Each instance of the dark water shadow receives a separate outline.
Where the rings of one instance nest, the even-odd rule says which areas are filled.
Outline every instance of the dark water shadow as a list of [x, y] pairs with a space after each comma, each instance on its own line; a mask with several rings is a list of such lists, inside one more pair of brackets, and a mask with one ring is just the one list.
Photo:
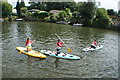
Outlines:
[[60, 60], [59, 62], [60, 58], [55, 58], [54, 64], [55, 62], [55, 67], [58, 68], [59, 64]]

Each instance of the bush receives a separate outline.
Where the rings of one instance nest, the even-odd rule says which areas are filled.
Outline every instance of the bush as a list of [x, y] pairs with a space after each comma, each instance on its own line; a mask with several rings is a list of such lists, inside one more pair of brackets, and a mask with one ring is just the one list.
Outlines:
[[2, 2], [1, 4], [0, 2], [0, 6], [2, 3], [2, 17], [6, 18], [7, 17], [11, 15], [12, 11], [12, 5], [7, 2]]
[[49, 22], [50, 21], [50, 17], [45, 17], [44, 20], [45, 22]]
[[35, 13], [34, 12], [33, 16], [38, 18], [43, 19], [46, 17], [48, 17], [48, 12], [44, 12], [40, 13], [39, 11]]
[[51, 15], [50, 17], [50, 21], [56, 23], [57, 21], [57, 19], [55, 15]]
[[38, 16], [39, 18], [44, 19], [46, 17], [48, 17], [48, 13], [44, 12], [45, 13], [39, 13]]

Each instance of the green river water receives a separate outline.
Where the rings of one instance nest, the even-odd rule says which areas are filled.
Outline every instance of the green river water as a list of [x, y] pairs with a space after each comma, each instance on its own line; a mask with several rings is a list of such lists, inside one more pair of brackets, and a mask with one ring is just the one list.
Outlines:
[[[2, 38], [1, 36], [2, 42], [2, 77], [5, 78], [117, 78], [118, 76], [118, 33], [119, 32], [110, 30], [95, 28], [85, 27], [81, 27], [69, 25], [65, 25], [52, 23], [36, 22], [8, 22], [4, 21], [3, 23], [2, 21]], [[52, 50], [50, 51], [56, 50], [56, 43], [58, 39], [54, 34], [57, 33], [69, 47], [74, 52], [70, 53], [74, 55], [80, 56], [81, 60], [71, 60], [59, 59], [59, 60], [53, 57], [49, 56], [48, 55], [46, 59], [41, 59], [28, 56], [24, 54], [18, 54], [18, 52], [15, 48], [19, 46], [25, 46], [25, 41], [27, 37], [31, 37], [31, 40], [36, 40], [32, 45], [34, 50], [38, 51], [41, 49]], [[82, 49], [90, 46], [94, 39], [96, 39], [99, 45], [103, 45], [103, 48], [99, 50], [90, 52], [83, 52]], [[62, 48], [62, 52], [68, 53], [67, 52], [67, 50], [65, 46]]]

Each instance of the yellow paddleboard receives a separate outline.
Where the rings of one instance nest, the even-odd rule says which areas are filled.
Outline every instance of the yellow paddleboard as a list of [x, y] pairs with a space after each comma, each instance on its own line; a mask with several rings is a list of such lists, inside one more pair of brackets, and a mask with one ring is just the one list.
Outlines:
[[46, 56], [40, 52], [39, 52], [32, 50], [29, 52], [25, 51], [28, 49], [24, 47], [16, 47], [17, 50], [27, 55], [34, 57], [42, 58], [46, 58]]

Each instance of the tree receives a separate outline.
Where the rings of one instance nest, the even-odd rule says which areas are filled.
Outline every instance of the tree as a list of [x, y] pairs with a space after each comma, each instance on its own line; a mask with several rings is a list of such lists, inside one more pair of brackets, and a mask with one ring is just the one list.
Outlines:
[[48, 17], [48, 12], [39, 12], [39, 11], [33, 14], [33, 16], [37, 18], [44, 19], [46, 17]]
[[25, 5], [24, 0], [21, 0], [20, 6], [22, 7], [20, 8], [25, 7]]
[[72, 12], [76, 10], [76, 4], [73, 0], [73, 2], [62, 2], [62, 4], [60, 4], [64, 7], [62, 7], [64, 11], [66, 8], [69, 8]]
[[[78, 3], [81, 5], [78, 6], [78, 10], [80, 13], [82, 20], [83, 25], [88, 26], [90, 26], [94, 19], [96, 14], [96, 7], [94, 2], [84, 2], [83, 4], [81, 3], [82, 4]], [[80, 7], [79, 8], [79, 6], [80, 6]]]
[[46, 6], [45, 2], [29, 2], [30, 6], [28, 6], [29, 11], [31, 9], [37, 9], [42, 10], [46, 10], [45, 7]]
[[120, 9], [118, 12], [118, 21], [120, 21]]
[[66, 21], [67, 13], [65, 11], [61, 11], [58, 15], [59, 15], [59, 20], [62, 21]]
[[117, 11], [116, 13], [113, 9], [109, 9], [107, 11], [109, 16], [110, 15], [117, 15]]
[[106, 10], [103, 8], [99, 8], [98, 10], [97, 8], [96, 18], [94, 20], [93, 25], [94, 27], [98, 27], [109, 28], [111, 24], [111, 21], [108, 14], [107, 15], [107, 10]]
[[11, 15], [12, 11], [12, 5], [7, 2], [1, 2], [2, 4], [2, 17], [9, 17], [7, 16]]
[[75, 10], [77, 10], [73, 12], [72, 15], [73, 16], [71, 20], [71, 24], [80, 23], [82, 23], [81, 12], [80, 14], [80, 9], [84, 3], [82, 2], [78, 2], [75, 6]]
[[21, 17], [21, 7], [19, 1], [20, 0], [18, 0], [16, 6], [17, 13], [18, 17]]
[[71, 24], [82, 23], [81, 19], [82, 21], [82, 19], [80, 15], [80, 12], [75, 12], [71, 15], [73, 16], [71, 19]]
[[28, 2], [30, 3], [30, 7], [29, 5], [28, 9], [36, 9], [49, 11], [54, 9], [57, 10], [65, 10], [67, 8], [71, 9], [72, 12], [73, 10], [74, 12], [76, 3], [74, 2]]
[[120, 10], [119, 9], [118, 14], [120, 14]]
[[28, 14], [27, 7], [25, 5], [24, 0], [20, 0], [22, 1], [20, 3], [19, 0], [17, 2], [16, 8], [18, 17], [22, 17], [26, 16], [27, 12]]
[[72, 16], [71, 12], [69, 8], [66, 8], [65, 11], [68, 16]]
[[118, 17], [120, 17], [120, 9], [118, 12]]
[[76, 9], [76, 11], [80, 11], [80, 9], [83, 5], [85, 3], [81, 2], [78, 2], [75, 7]]
[[55, 23], [56, 21], [57, 23], [57, 19], [56, 15], [51, 15], [50, 17], [50, 21]]
[[23, 18], [30, 16], [31, 16], [30, 13], [30, 11], [29, 13], [27, 7], [22, 7], [21, 9], [21, 13], [20, 17], [25, 17]]

